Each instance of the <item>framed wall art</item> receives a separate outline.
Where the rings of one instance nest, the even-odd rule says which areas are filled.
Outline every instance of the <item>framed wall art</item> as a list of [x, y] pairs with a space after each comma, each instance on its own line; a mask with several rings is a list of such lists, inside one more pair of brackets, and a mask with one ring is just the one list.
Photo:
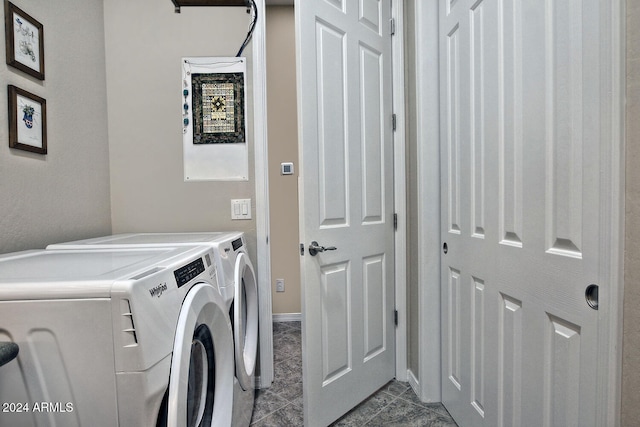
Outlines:
[[41, 154], [47, 154], [46, 100], [38, 96], [10, 84], [8, 87], [9, 147]]
[[197, 73], [191, 75], [193, 100], [193, 120], [194, 144], [239, 143], [245, 143], [244, 102], [244, 73]]
[[6, 62], [9, 65], [18, 69], [41, 80], [45, 80], [44, 53], [44, 44], [43, 25], [28, 14], [7, 0], [4, 1], [5, 20]]
[[227, 181], [248, 181], [248, 159], [249, 155], [247, 131], [246, 96], [246, 59], [242, 57], [191, 57], [182, 59], [182, 122], [184, 165], [184, 181], [222, 180]]

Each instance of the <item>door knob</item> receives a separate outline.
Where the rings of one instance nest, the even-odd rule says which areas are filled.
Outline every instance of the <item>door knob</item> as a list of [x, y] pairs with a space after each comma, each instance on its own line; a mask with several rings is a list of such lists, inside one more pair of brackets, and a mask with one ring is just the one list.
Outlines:
[[325, 247], [320, 245], [319, 245], [317, 241], [312, 241], [310, 245], [308, 247], [309, 255], [314, 256], [318, 253], [320, 253], [326, 251], [331, 251], [336, 250], [338, 249], [334, 246]]
[[591, 284], [586, 288], [585, 293], [585, 298], [589, 307], [590, 307], [595, 310], [598, 310], [599, 297], [598, 294], [599, 289], [598, 285], [595, 284]]

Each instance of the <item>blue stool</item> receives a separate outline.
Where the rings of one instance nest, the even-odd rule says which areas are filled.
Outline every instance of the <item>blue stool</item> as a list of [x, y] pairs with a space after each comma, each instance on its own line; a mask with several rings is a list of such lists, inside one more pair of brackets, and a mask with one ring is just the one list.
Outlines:
[[11, 361], [18, 355], [19, 350], [19, 346], [12, 342], [0, 342], [0, 367]]

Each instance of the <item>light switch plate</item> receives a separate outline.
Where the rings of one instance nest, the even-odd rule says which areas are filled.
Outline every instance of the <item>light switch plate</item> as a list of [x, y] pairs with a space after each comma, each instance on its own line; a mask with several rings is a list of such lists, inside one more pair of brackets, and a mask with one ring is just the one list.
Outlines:
[[231, 220], [248, 220], [252, 219], [251, 208], [251, 199], [231, 199]]

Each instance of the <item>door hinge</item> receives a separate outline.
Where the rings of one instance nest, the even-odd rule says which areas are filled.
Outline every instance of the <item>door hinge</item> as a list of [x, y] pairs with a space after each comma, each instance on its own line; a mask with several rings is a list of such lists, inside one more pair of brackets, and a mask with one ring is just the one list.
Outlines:
[[390, 20], [390, 35], [393, 36], [395, 35], [395, 20], [396, 19], [392, 18]]
[[398, 326], [398, 311], [396, 310], [394, 310], [394, 322], [395, 326]]
[[393, 218], [393, 222], [394, 230], [396, 230], [397, 232], [398, 224], [398, 217], [397, 213], [394, 213]]
[[304, 244], [302, 243], [300, 243], [300, 255], [303, 256], [304, 256]]
[[397, 117], [395, 113], [393, 114], [392, 115], [392, 130], [395, 131], [396, 131], [397, 125]]

